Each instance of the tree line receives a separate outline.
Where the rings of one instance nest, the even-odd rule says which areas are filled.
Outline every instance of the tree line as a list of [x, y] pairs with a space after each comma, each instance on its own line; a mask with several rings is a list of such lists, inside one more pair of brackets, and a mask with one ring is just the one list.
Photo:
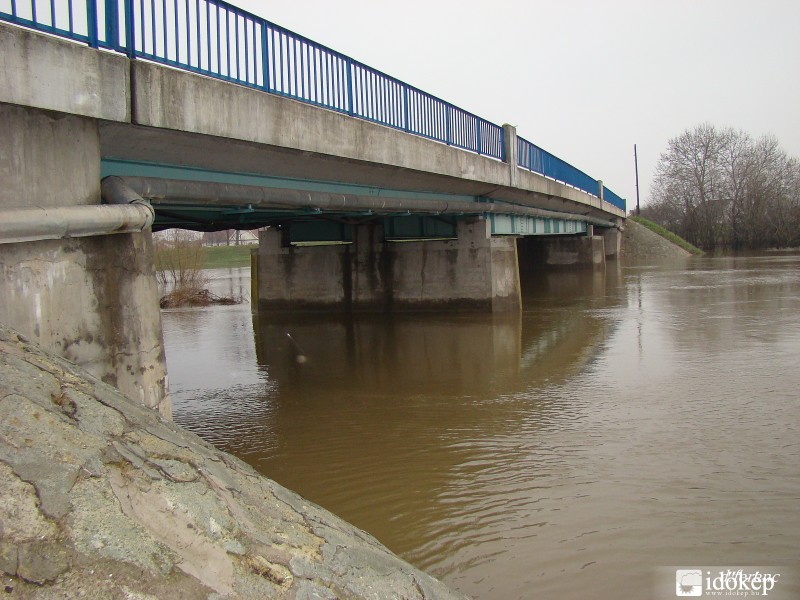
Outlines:
[[744, 132], [730, 128], [721, 129], [707, 123], [694, 128], [669, 141], [668, 148], [661, 156], [657, 165], [650, 204], [642, 209], [642, 215], [673, 231], [693, 244], [709, 251], [720, 249], [751, 249], [800, 246], [800, 161], [786, 154], [772, 135], [755, 139]]

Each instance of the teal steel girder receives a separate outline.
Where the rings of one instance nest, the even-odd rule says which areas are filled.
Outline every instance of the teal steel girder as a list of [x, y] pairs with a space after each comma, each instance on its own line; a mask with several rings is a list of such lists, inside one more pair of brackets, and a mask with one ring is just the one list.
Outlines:
[[[266, 226], [297, 223], [297, 241], [349, 241], [353, 238], [346, 226], [360, 222], [382, 220], [386, 240], [435, 239], [454, 239], [458, 215], [417, 215], [410, 213], [398, 214], [394, 211], [326, 212], [307, 207], [287, 208], [261, 207], [249, 205], [219, 205], [151, 199], [156, 215], [153, 229], [181, 228], [202, 231], [212, 231], [224, 229], [254, 229]], [[480, 207], [491, 199], [481, 196], [387, 189], [373, 186], [205, 170], [199, 168], [106, 158], [101, 160], [101, 176], [139, 177], [253, 186], [274, 189], [409, 200], [467, 201], [476, 205], [473, 214], [491, 219], [491, 235], [527, 235], [582, 234], [588, 230], [585, 222], [562, 219], [504, 214], [484, 214]], [[314, 222], [321, 222], [319, 226], [306, 225]]]

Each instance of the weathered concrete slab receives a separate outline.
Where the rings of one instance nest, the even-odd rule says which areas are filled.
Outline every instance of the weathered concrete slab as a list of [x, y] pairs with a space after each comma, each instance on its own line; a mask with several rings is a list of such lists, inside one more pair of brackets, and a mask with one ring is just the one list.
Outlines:
[[130, 94], [129, 61], [125, 56], [95, 50], [82, 45], [55, 38], [0, 22], [0, 102], [8, 103], [115, 121], [130, 121]]
[[[55, 113], [0, 103], [0, 210], [13, 208], [50, 207], [95, 204], [100, 203], [100, 144], [96, 120], [88, 118]], [[0, 90], [5, 90], [8, 86], [1, 85]], [[0, 59], [0, 69], [5, 62]]]
[[118, 391], [30, 343], [0, 324], [0, 569], [7, 598], [112, 598], [116, 599], [321, 598], [461, 598], [436, 580], [394, 556], [371, 536], [256, 473], [252, 468], [123, 397]]

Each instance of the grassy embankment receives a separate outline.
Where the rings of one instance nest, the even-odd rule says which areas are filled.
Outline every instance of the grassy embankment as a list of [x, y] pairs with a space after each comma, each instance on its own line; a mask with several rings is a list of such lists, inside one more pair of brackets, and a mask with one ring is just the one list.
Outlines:
[[[241, 246], [204, 246], [196, 251], [197, 255], [190, 260], [189, 268], [209, 269], [224, 268], [249, 267], [251, 250], [257, 245], [243, 245]], [[184, 262], [179, 260], [177, 251], [169, 247], [160, 247], [155, 248], [156, 256], [156, 266], [169, 265]]]
[[630, 219], [647, 228], [664, 238], [691, 253], [699, 256], [704, 254], [704, 252], [679, 236], [659, 225], [651, 221], [640, 216], [631, 216]]
[[243, 245], [241, 246], [214, 246], [204, 247], [203, 251], [202, 268], [206, 269], [223, 268], [249, 267], [251, 250], [257, 246], [253, 245]]

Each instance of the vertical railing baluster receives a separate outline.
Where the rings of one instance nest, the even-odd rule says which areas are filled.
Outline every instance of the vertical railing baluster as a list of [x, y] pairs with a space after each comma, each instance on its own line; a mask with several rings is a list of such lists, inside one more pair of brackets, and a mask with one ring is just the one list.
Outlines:
[[451, 117], [451, 108], [448, 103], [445, 107], [445, 141], [449, 146], [452, 142]]
[[157, 56], [157, 38], [156, 15], [156, 9], [155, 0], [150, 0], [151, 14], [151, 24], [152, 52], [152, 56]]
[[331, 86], [332, 85], [331, 56], [330, 52], [321, 48], [320, 51], [321, 70], [323, 91], [323, 97], [325, 105], [336, 109], [336, 103], [333, 97]]
[[309, 44], [307, 42], [299, 41], [300, 57], [300, 68], [301, 98], [306, 99], [310, 97], [310, 89], [309, 73], [310, 67], [308, 59]]
[[299, 96], [298, 76], [297, 53], [297, 43], [295, 38], [290, 36], [287, 33], [287, 62], [286, 66], [289, 71], [290, 79], [288, 91], [296, 97]]
[[[70, 33], [74, 33], [74, 28], [73, 5], [73, 0], [68, 0], [68, 25]], [[12, 16], [15, 12], [15, 8], [14, 4], [16, 3], [12, 0]]]
[[163, 57], [165, 60], [168, 59], [168, 38], [167, 15], [167, 4], [166, 0], [161, 0], [162, 4], [162, 9], [163, 47]]
[[[200, 5], [200, 0], [195, 0], [195, 31], [196, 43], [197, 69], [202, 71], [202, 49], [201, 28]], [[209, 45], [211, 41], [207, 40], [205, 44]]]
[[350, 58], [346, 58], [345, 63], [347, 82], [347, 86], [348, 114], [352, 115], [354, 114], [353, 107], [353, 93], [352, 68], [352, 62]]
[[370, 102], [371, 110], [371, 115], [373, 119], [377, 119], [378, 105], [377, 80], [377, 76], [374, 72], [370, 71], [368, 73], [369, 81], [369, 85], [368, 89], [371, 94]]
[[217, 72], [219, 76], [222, 76], [222, 62], [221, 51], [222, 47], [221, 38], [221, 7], [217, 4], [215, 4], [216, 9], [215, 16], [216, 35], [217, 49], [217, 53], [216, 57], [217, 61]]
[[402, 85], [403, 97], [403, 111], [404, 131], [410, 132], [410, 114], [409, 99], [408, 86], [404, 84]]
[[116, 50], [119, 49], [118, 15], [118, 5], [116, 0], [105, 0], [105, 37], [106, 45], [111, 48]]
[[183, 0], [185, 8], [185, 25], [187, 34], [186, 47], [186, 63], [188, 67], [191, 67], [191, 49], [192, 29], [191, 24], [189, 4], [189, 0]]
[[[236, 68], [237, 80], [242, 81], [241, 70], [241, 58], [242, 48], [241, 48], [239, 27], [241, 15], [234, 13], [235, 23], [236, 47]], [[247, 65], [247, 57], [246, 34], [244, 34], [245, 40], [244, 48], [245, 60], [245, 68]], [[242, 20], [243, 25], [246, 25], [246, 21]], [[245, 81], [246, 79], [246, 69], [245, 71]]]
[[[497, 134], [497, 138], [499, 141], [499, 151], [496, 150], [496, 153], [499, 154], [499, 159], [505, 162], [506, 158], [505, 149], [505, 131], [501, 128]], [[516, 168], [516, 165], [513, 166]]]
[[[252, 63], [253, 67], [252, 74], [252, 84], [256, 86], [258, 85], [258, 62], [259, 54], [257, 53], [258, 35], [257, 24], [255, 20], [250, 21], [252, 34], [250, 39], [252, 51]], [[248, 70], [248, 78], [251, 76]]]
[[263, 19], [261, 23], [262, 62], [262, 69], [263, 87], [266, 91], [270, 91], [269, 78], [269, 56], [268, 47], [267, 24]]
[[211, 5], [209, 0], [204, 1], [206, 16], [207, 50], [207, 68], [209, 72], [212, 72], [212, 53], [211, 30]]
[[180, 50], [181, 44], [180, 44], [179, 21], [179, 13], [178, 0], [173, 0], [173, 14], [175, 34], [174, 42], [175, 52], [175, 62], [178, 63], [180, 62]]
[[241, 81], [241, 72], [240, 74], [241, 58], [240, 39], [239, 30], [240, 16], [235, 12], [233, 13], [235, 26], [234, 27], [235, 42], [236, 56], [236, 79]]
[[87, 29], [90, 47], [97, 48], [98, 46], [98, 19], [97, 2], [100, 0], [87, 0]]
[[56, 27], [56, 21], [55, 4], [55, 0], [50, 0], [50, 6], [51, 26], [55, 29]]
[[279, 31], [278, 33], [279, 49], [279, 60], [281, 91], [283, 93], [288, 93], [290, 82], [288, 70], [288, 66], [289, 62], [288, 57], [288, 38], [285, 38], [284, 33]]
[[225, 33], [226, 53], [226, 57], [227, 69], [226, 74], [229, 79], [232, 78], [231, 59], [231, 50], [230, 27], [230, 12], [228, 8], [224, 8], [225, 20]]
[[133, 0], [124, 0], [123, 11], [124, 9], [125, 29], [125, 46], [126, 50], [125, 54], [130, 58], [134, 58], [136, 56], [135, 47], [136, 40], [135, 40], [134, 17], [135, 19]]
[[371, 111], [371, 115], [373, 119], [376, 119], [378, 110], [378, 100], [379, 100], [377, 92], [377, 77], [375, 73], [371, 71], [368, 71], [368, 90], [370, 94], [369, 102]]
[[239, 15], [237, 18], [237, 24], [240, 17], [242, 20], [242, 32], [240, 37], [237, 32], [237, 40], [241, 37], [244, 56], [244, 76], [239, 78], [246, 83], [249, 83], [249, 73], [250, 51], [248, 41], [248, 21], [247, 17], [243, 15]]
[[16, 4], [16, 0], [11, 0], [11, 13], [13, 18], [16, 18], [17, 16]]

